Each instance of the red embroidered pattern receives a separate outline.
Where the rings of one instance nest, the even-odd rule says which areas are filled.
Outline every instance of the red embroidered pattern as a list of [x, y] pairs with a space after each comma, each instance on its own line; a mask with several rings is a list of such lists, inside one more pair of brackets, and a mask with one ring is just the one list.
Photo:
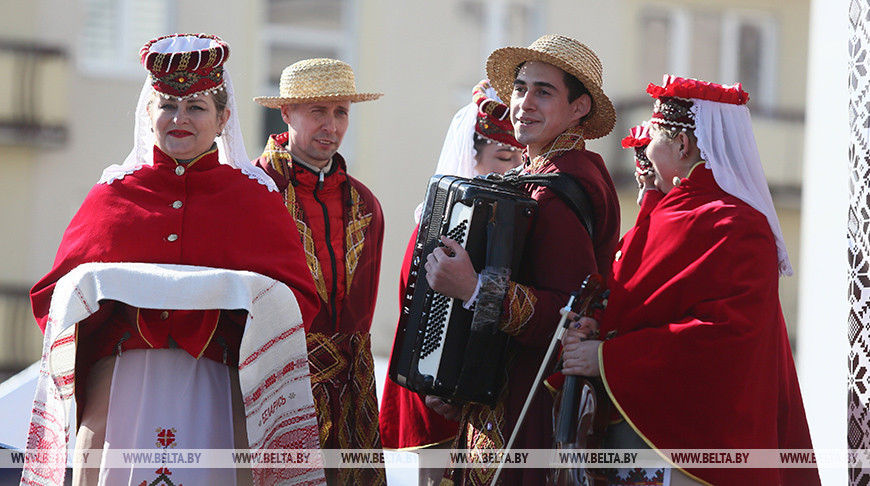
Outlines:
[[[371, 353], [369, 333], [339, 334], [328, 335], [320, 333], [311, 333], [306, 336], [308, 345], [312, 387], [320, 431], [320, 445], [326, 449], [381, 449], [378, 426], [378, 410], [374, 374], [374, 365]], [[337, 472], [338, 484], [382, 485], [386, 484], [384, 468], [362, 467], [358, 468], [340, 468]]]
[[[144, 480], [136, 486], [183, 486], [182, 483], [175, 484], [170, 477], [173, 473], [166, 465], [165, 460], [162, 466], [155, 471], [155, 478], [150, 481]], [[155, 445], [163, 449], [172, 448], [176, 448], [176, 436], [177, 430], [174, 428], [158, 428], [154, 430], [156, 434], [156, 440]]]

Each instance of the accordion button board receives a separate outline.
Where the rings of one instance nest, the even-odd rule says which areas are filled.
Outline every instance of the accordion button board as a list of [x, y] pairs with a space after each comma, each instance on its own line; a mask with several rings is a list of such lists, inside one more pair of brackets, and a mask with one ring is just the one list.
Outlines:
[[[474, 332], [471, 325], [476, 311], [465, 309], [462, 301], [437, 293], [429, 287], [423, 263], [430, 252], [440, 245], [440, 236], [445, 235], [459, 243], [467, 251], [477, 273], [493, 263], [495, 253], [499, 254], [498, 265], [506, 265], [514, 274], [518, 271], [525, 242], [537, 205], [522, 189], [479, 178], [472, 179], [437, 175], [430, 179], [402, 303], [400, 319], [392, 354], [389, 375], [396, 383], [413, 391], [452, 400], [493, 404], [503, 381], [505, 359], [510, 337], [497, 329], [498, 323], [493, 321], [481, 329], [476, 319]], [[502, 254], [506, 247], [509, 254], [507, 259]]]

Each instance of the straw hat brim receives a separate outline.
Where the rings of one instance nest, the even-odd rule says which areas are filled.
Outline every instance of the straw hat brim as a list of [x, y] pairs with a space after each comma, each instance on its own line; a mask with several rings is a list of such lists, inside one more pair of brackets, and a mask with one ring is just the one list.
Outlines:
[[593, 102], [591, 111], [582, 125], [584, 138], [591, 139], [604, 137], [613, 130], [616, 120], [615, 107], [600, 86], [575, 66], [551, 54], [526, 47], [505, 47], [493, 51], [488, 58], [486, 67], [487, 75], [500, 98], [509, 104], [515, 78], [514, 74], [517, 67], [524, 62], [539, 61], [553, 65], [574, 76], [583, 83], [589, 92]]
[[303, 97], [270, 97], [266, 96], [260, 97], [255, 97], [254, 101], [269, 108], [275, 108], [280, 109], [282, 105], [311, 103], [324, 101], [328, 102], [343, 101], [349, 101], [352, 103], [370, 101], [378, 99], [384, 95], [381, 93], [357, 93], [351, 94], [326, 95]]

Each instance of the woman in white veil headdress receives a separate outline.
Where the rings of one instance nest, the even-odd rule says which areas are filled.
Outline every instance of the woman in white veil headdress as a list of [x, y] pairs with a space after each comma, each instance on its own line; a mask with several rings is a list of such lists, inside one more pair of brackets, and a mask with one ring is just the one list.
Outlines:
[[[652, 166], [655, 189], [645, 192], [636, 222], [623, 236], [614, 255], [607, 308], [601, 313], [599, 327], [589, 318], [580, 329], [569, 329], [563, 338], [563, 373], [601, 378], [621, 420], [610, 421], [603, 449], [654, 449], [813, 450], [779, 294], [779, 277], [793, 273], [765, 177], [746, 105], [750, 96], [740, 87], [666, 75], [661, 87], [650, 83], [646, 91], [655, 99], [646, 154]], [[762, 469], [698, 468], [694, 464], [676, 463], [648, 476], [664, 478], [664, 484], [821, 484], [815, 466], [799, 470], [773, 465]], [[608, 484], [649, 484], [630, 467], [608, 472]]]
[[[45, 334], [43, 363], [27, 448], [65, 450], [67, 426], [76, 425], [76, 450], [112, 451], [118, 449], [166, 451], [172, 449], [211, 450], [280, 448], [292, 443], [303, 449], [319, 448], [317, 424], [309, 381], [303, 326], [317, 314], [319, 303], [298, 232], [271, 178], [250, 163], [245, 152], [232, 85], [224, 66], [230, 47], [218, 37], [204, 34], [177, 34], [150, 40], [139, 53], [148, 75], [137, 103], [133, 148], [122, 164], [108, 166], [67, 227], [51, 271], [30, 291], [34, 315]], [[283, 483], [291, 476], [314, 485], [323, 480], [322, 468], [223, 471], [214, 467], [178, 468], [173, 464], [99, 463], [73, 468], [73, 484], [150, 484], [159, 482], [192, 484]], [[37, 462], [26, 465], [23, 484], [44, 476], [47, 465]], [[262, 339], [272, 344], [251, 356], [245, 349]], [[77, 412], [74, 422], [63, 415], [74, 398]], [[269, 415], [255, 414], [268, 401]], [[81, 306], [64, 303], [68, 294]], [[51, 473], [63, 481], [63, 469]]]
[[[216, 86], [208, 85], [200, 91], [186, 93], [177, 99], [188, 98], [210, 93], [214, 95], [220, 91], [226, 91], [227, 107], [230, 115], [218, 140], [220, 161], [240, 170], [245, 174], [266, 186], [272, 191], [277, 191], [274, 181], [259, 168], [253, 165], [248, 158], [241, 130], [235, 98], [235, 94], [229, 71], [224, 69], [222, 75], [223, 82]], [[156, 94], [154, 74], [149, 74], [144, 83], [139, 96], [135, 114], [134, 137], [133, 148], [122, 164], [113, 164], [105, 169], [100, 179], [101, 183], [110, 183], [144, 166], [153, 164], [153, 149], [156, 139], [147, 107]], [[150, 53], [160, 55], [174, 52], [207, 50], [227, 46], [221, 41], [210, 37], [196, 36], [167, 36], [150, 43], [142, 51], [143, 64]], [[228, 46], [223, 52], [223, 59], [217, 61], [221, 64], [226, 61], [229, 53]], [[160, 96], [172, 97], [173, 95], [164, 94]]]
[[[494, 172], [502, 173], [521, 164], [521, 154], [522, 146], [514, 137], [507, 106], [501, 102], [488, 80], [483, 80], [472, 90], [472, 101], [455, 114], [447, 132], [435, 171], [436, 175], [452, 175], [469, 178]], [[418, 395], [387, 380], [382, 396], [379, 422], [382, 442], [386, 448], [398, 449], [443, 446], [450, 443], [456, 432], [459, 422], [448, 420], [429, 409]], [[416, 237], [416, 228], [410, 239], [405, 256], [400, 277], [400, 288], [404, 291]], [[444, 467], [431, 469], [423, 467], [420, 472], [421, 485], [428, 480], [438, 483]], [[415, 208], [415, 223], [419, 223], [423, 208], [423, 202]]]
[[[472, 101], [457, 111], [452, 120], [444, 140], [434, 174], [439, 175], [451, 175], [468, 178], [495, 172], [503, 173], [521, 163], [520, 154], [523, 147], [514, 137], [507, 106], [500, 99], [488, 80], [483, 80], [472, 90]], [[415, 223], [419, 223], [424, 203], [420, 203], [415, 209]]]

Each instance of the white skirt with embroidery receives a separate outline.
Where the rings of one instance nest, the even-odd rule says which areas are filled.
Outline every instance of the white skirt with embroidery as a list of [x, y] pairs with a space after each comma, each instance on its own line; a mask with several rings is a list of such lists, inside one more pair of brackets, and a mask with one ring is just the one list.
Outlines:
[[171, 484], [235, 485], [235, 471], [231, 469], [217, 469], [184, 463], [193, 457], [188, 454], [171, 454], [176, 450], [234, 449], [231, 385], [228, 367], [206, 358], [196, 359], [180, 349], [127, 350], [116, 361], [112, 379], [104, 450], [129, 450], [143, 460], [158, 458], [160, 463], [135, 464], [122, 468], [105, 462], [108, 455], [103, 454], [103, 467], [100, 473], [100, 484], [113, 485]]

